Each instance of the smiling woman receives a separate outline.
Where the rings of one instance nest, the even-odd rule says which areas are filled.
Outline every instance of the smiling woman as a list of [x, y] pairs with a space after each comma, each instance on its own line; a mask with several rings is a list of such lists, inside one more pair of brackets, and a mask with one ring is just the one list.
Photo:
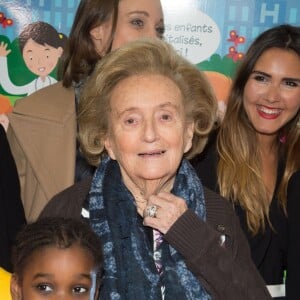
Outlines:
[[[288, 25], [282, 25], [270, 29], [264, 32], [253, 42], [242, 61], [233, 83], [226, 112], [215, 141], [213, 135], [209, 147], [204, 151], [204, 155], [198, 157], [192, 162], [205, 185], [219, 192], [234, 204], [242, 226], [250, 244], [253, 259], [274, 297], [284, 297], [285, 293], [284, 280], [284, 271], [287, 267], [287, 218], [286, 214], [288, 181], [298, 165], [295, 161], [300, 152], [296, 155], [295, 146], [299, 139], [300, 123], [300, 28]], [[207, 169], [216, 170], [208, 175]]]
[[[244, 95], [244, 107], [250, 123], [251, 123], [258, 135], [258, 137], [263, 139], [267, 136], [272, 141], [277, 135], [281, 128], [290, 122], [298, 113], [300, 106], [300, 71], [299, 73], [300, 63], [299, 54], [293, 51], [287, 51], [284, 49], [274, 48], [270, 48], [263, 53], [257, 61], [251, 74], [245, 86]], [[270, 190], [274, 190], [271, 186]], [[273, 59], [275, 57], [278, 59]]]

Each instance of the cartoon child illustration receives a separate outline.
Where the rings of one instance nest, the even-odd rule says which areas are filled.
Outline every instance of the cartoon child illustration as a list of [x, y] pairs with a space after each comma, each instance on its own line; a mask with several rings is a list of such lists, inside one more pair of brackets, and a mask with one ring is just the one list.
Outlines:
[[56, 82], [56, 79], [50, 76], [49, 75], [57, 65], [58, 61], [62, 54], [67, 38], [64, 34], [58, 33], [54, 27], [47, 23], [39, 21], [38, 22], [32, 23], [26, 26], [19, 36], [19, 46], [25, 63], [28, 69], [33, 73], [38, 76], [35, 80], [23, 86], [18, 86], [11, 82], [8, 71], [7, 56], [12, 50], [7, 49], [7, 45], [3, 42], [0, 43], [0, 83], [3, 89], [8, 93], [15, 95], [21, 95], [26, 94], [28, 95], [42, 88], [50, 85]]

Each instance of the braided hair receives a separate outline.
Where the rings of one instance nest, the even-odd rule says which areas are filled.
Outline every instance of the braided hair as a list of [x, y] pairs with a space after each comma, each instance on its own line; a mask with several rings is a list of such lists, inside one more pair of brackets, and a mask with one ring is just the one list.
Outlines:
[[60, 249], [67, 249], [74, 245], [77, 245], [88, 252], [94, 260], [94, 263], [97, 280], [101, 280], [103, 268], [103, 262], [102, 245], [99, 237], [92, 230], [88, 224], [81, 220], [75, 219], [56, 217], [48, 217], [27, 225], [17, 235], [13, 251], [13, 258], [12, 256], [14, 274], [21, 280], [32, 255], [42, 249], [42, 248], [54, 246]]

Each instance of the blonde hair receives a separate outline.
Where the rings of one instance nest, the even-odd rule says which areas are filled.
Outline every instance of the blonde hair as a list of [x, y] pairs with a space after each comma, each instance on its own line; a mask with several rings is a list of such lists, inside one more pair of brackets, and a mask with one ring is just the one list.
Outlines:
[[[244, 88], [249, 77], [257, 61], [264, 51], [271, 48], [279, 48], [288, 51], [293, 51], [300, 56], [300, 28], [288, 25], [280, 25], [264, 32], [253, 42], [246, 54], [239, 68], [235, 78], [229, 98], [227, 110], [219, 132], [217, 143], [218, 151], [220, 159], [218, 163], [217, 173], [219, 186], [221, 195], [240, 205], [246, 212], [248, 229], [254, 234], [257, 234], [260, 230], [264, 231], [267, 222], [271, 225], [269, 218], [269, 208], [270, 204], [265, 185], [262, 178], [261, 161], [261, 156], [259, 152], [256, 132], [248, 118], [243, 105], [243, 98]], [[295, 146], [299, 140], [300, 126], [297, 126], [300, 116], [299, 110], [297, 114], [288, 124], [287, 123], [277, 137], [279, 153], [279, 160], [286, 160], [286, 166], [284, 170], [284, 174], [277, 190], [277, 196], [281, 205], [286, 213], [286, 193], [288, 181], [291, 175], [296, 169], [296, 161], [300, 155], [296, 153]], [[285, 142], [280, 142], [280, 136], [285, 136]]]
[[217, 102], [210, 86], [204, 74], [193, 65], [177, 53], [173, 47], [164, 41], [157, 39], [142, 39], [130, 43], [110, 53], [98, 63], [93, 73], [85, 85], [80, 100], [78, 116], [79, 132], [79, 138], [82, 150], [89, 163], [95, 166], [99, 165], [102, 155], [107, 152], [104, 147], [104, 139], [107, 135], [109, 123], [110, 100], [112, 92], [118, 83], [124, 79], [134, 75], [149, 74], [157, 74], [165, 76], [173, 81], [179, 88], [182, 94], [187, 120], [194, 122], [195, 126], [192, 147], [186, 155], [188, 159], [202, 151], [206, 143], [208, 135], [212, 128], [217, 118]]

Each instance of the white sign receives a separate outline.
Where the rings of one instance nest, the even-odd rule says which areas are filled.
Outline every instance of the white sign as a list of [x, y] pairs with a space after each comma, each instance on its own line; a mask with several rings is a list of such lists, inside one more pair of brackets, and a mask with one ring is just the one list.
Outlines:
[[164, 12], [165, 24], [166, 28], [164, 37], [166, 41], [172, 44], [179, 53], [193, 63], [196, 64], [207, 59], [214, 54], [218, 47], [220, 42], [220, 31], [213, 19], [198, 9], [197, 9], [195, 1], [191, 0], [162, 0], [162, 4]]

